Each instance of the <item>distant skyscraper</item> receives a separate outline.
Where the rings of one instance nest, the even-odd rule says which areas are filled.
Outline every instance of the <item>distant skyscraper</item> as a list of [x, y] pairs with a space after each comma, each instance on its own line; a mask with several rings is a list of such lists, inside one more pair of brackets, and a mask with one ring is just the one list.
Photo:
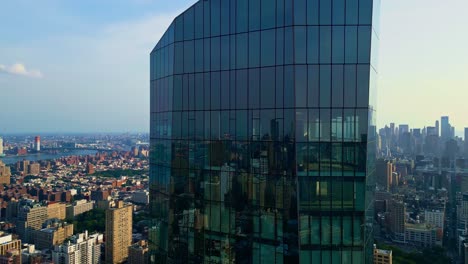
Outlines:
[[449, 139], [450, 137], [451, 132], [451, 128], [449, 122], [449, 117], [447, 116], [442, 116], [441, 119], [441, 139], [444, 140], [444, 141]]
[[106, 209], [105, 245], [105, 256], [106, 254], [105, 263], [122, 263], [127, 260], [129, 252], [129, 248], [132, 244], [132, 229], [133, 205], [129, 204], [125, 205], [123, 201], [118, 201], [115, 208]]
[[4, 154], [3, 140], [4, 139], [0, 137], [0, 156], [1, 158]]
[[464, 149], [465, 157], [468, 157], [468, 128], [465, 128], [464, 133]]
[[282, 1], [238, 0], [234, 1], [200, 0], [175, 19], [151, 53], [151, 141], [150, 204], [154, 220], [148, 236], [153, 263], [293, 263], [373, 263], [373, 200], [376, 147], [375, 113], [376, 71], [374, 46], [378, 44], [378, 28], [373, 28], [374, 9], [380, 5], [378, 0], [317, 1], [295, 0]]
[[436, 135], [439, 136], [440, 134], [440, 125], [438, 119], [435, 123]]
[[34, 149], [35, 151], [39, 152], [41, 148], [40, 136], [36, 136], [35, 138]]

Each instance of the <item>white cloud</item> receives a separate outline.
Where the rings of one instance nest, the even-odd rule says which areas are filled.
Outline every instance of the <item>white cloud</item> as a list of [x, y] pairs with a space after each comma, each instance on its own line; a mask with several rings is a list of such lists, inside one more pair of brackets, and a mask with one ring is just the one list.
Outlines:
[[16, 75], [20, 75], [30, 77], [37, 78], [41, 78], [43, 77], [42, 73], [38, 70], [30, 70], [25, 67], [24, 64], [20, 63], [16, 63], [10, 66], [0, 65], [0, 72]]

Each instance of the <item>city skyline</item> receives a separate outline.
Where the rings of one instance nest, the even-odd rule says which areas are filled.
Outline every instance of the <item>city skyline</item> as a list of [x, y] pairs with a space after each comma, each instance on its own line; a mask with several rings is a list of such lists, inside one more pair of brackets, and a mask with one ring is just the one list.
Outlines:
[[[2, 3], [1, 15], [14, 26], [0, 28], [1, 36], [6, 36], [0, 45], [0, 85], [3, 98], [9, 98], [2, 102], [0, 134], [10, 133], [79, 132], [145, 132], [149, 130], [148, 61], [147, 56], [152, 49], [154, 39], [159, 38], [175, 16], [193, 4], [195, 0], [173, 1], [170, 6], [151, 0], [113, 1], [113, 13], [106, 12], [107, 2], [82, 1], [75, 3], [52, 1], [41, 3], [30, 3], [19, 1]], [[463, 96], [459, 96], [468, 81], [461, 71], [466, 65], [468, 54], [465, 49], [468, 39], [456, 32], [463, 32], [462, 26], [468, 22], [462, 13], [468, 6], [465, 1], [451, 0], [451, 5], [442, 4], [438, 0], [395, 1], [383, 1], [381, 9], [381, 32], [378, 110], [377, 124], [379, 128], [391, 122], [423, 128], [429, 120], [440, 120], [441, 116], [448, 115], [456, 129], [456, 134], [462, 136], [463, 128], [468, 126], [463, 115]], [[24, 16], [16, 16], [20, 9]], [[439, 16], [444, 19], [432, 19]]]

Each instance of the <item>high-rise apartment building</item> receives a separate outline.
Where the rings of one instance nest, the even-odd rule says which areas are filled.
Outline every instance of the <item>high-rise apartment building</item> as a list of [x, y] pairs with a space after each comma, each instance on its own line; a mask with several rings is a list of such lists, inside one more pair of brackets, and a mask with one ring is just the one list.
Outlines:
[[390, 230], [396, 241], [401, 241], [401, 242], [405, 241], [405, 220], [406, 210], [405, 205], [403, 202], [392, 199], [389, 203], [389, 224]]
[[66, 219], [66, 204], [64, 203], [51, 203], [47, 205], [47, 217], [48, 219], [52, 219], [56, 218], [57, 219], [62, 220]]
[[114, 263], [112, 264], [122, 263], [127, 260], [129, 252], [129, 248], [132, 244], [132, 229], [133, 205], [129, 204], [124, 204], [123, 201], [118, 201], [115, 208], [106, 209], [105, 245], [106, 249], [105, 251], [106, 257], [105, 259], [106, 263]]
[[31, 200], [20, 200], [17, 208], [17, 212], [16, 229], [18, 234], [22, 241], [29, 243], [33, 243], [33, 239], [34, 231], [42, 229], [42, 225], [47, 219], [47, 207], [35, 202]]
[[9, 166], [6, 166], [0, 159], [0, 184], [4, 184], [9, 185], [11, 181], [11, 170]]
[[3, 138], [0, 137], [0, 157], [4, 156], [4, 151], [3, 142]]
[[373, 23], [378, 16], [379, 0], [320, 1], [316, 0], [244, 0], [230, 1], [208, 0], [199, 1], [175, 19], [151, 53], [151, 140], [150, 203], [154, 220], [150, 235], [151, 259], [157, 263], [346, 263], [371, 263], [373, 259], [372, 229], [376, 139], [375, 118], [375, 82], [377, 73], [373, 46], [377, 45], [379, 29]]
[[377, 160], [376, 163], [376, 182], [380, 189], [384, 191], [389, 191], [392, 184], [393, 165], [390, 161], [384, 160]]
[[95, 201], [89, 201], [85, 199], [81, 199], [83, 200], [78, 200], [73, 202], [73, 204], [69, 205], [66, 206], [66, 218], [68, 219], [72, 219], [79, 215], [91, 210], [94, 208]]
[[52, 253], [52, 259], [55, 264], [97, 264], [101, 263], [101, 246], [103, 242], [103, 235], [98, 233], [89, 236], [87, 231], [75, 235], [70, 238], [70, 240], [60, 245], [56, 245]]
[[465, 157], [467, 157], [468, 159], [468, 128], [465, 128], [464, 133], [464, 149]]

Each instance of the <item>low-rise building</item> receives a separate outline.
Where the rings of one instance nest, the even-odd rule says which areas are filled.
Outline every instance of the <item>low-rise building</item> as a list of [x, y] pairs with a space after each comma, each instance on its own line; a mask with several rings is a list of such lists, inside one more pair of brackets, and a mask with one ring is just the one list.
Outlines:
[[142, 240], [138, 242], [129, 247], [129, 252], [128, 263], [131, 264], [148, 264], [149, 262], [149, 254], [148, 256], [149, 251], [148, 244], [146, 240]]
[[66, 218], [68, 219], [72, 219], [76, 217], [76, 216], [88, 211], [92, 210], [94, 207], [94, 201], [88, 201], [84, 199], [76, 201], [71, 205], [68, 205], [66, 208]]
[[441, 241], [438, 241], [437, 236], [437, 228], [431, 226], [426, 224], [406, 224], [405, 229], [405, 239], [407, 243], [413, 244], [418, 246], [427, 247], [432, 247], [437, 245], [441, 245]]
[[374, 245], [374, 264], [392, 264], [392, 251], [390, 250], [386, 250], [378, 249], [377, 250], [376, 245]]

